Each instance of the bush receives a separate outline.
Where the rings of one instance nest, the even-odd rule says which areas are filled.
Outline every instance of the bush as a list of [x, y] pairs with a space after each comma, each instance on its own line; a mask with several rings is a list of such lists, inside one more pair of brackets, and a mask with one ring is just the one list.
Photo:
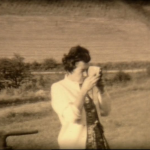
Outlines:
[[113, 82], [126, 82], [131, 80], [131, 76], [129, 74], [122, 71], [120, 71], [117, 73], [116, 74], [113, 79]]
[[30, 78], [31, 75], [30, 72], [26, 66], [24, 62], [24, 58], [19, 55], [20, 54], [15, 54], [13, 58], [12, 59], [6, 58], [1, 58], [0, 61], [0, 74], [1, 86], [2, 84], [6, 87], [10, 87], [11, 86], [17, 88], [18, 88], [25, 79]]
[[45, 80], [44, 79], [43, 75], [40, 75], [38, 79], [37, 78], [37, 83], [38, 87], [42, 87], [40, 88], [44, 87], [47, 81]]
[[45, 75], [37, 75], [39, 76], [34, 76], [29, 80], [27, 81], [29, 82], [26, 82], [22, 84], [21, 83], [20, 89], [22, 89], [22, 91], [36, 91], [41, 89], [45, 89], [45, 90], [49, 89], [51, 83], [51, 79], [48, 79], [50, 78], [43, 76]]
[[146, 68], [148, 69], [146, 71], [148, 76], [150, 77], [150, 66]]
[[29, 68], [33, 71], [39, 71], [41, 68], [41, 64], [39, 62], [35, 61], [29, 64]]
[[112, 79], [108, 78], [105, 78], [104, 81], [105, 85], [108, 86], [113, 86], [113, 82]]
[[51, 70], [57, 67], [57, 61], [55, 59], [51, 58], [47, 58], [46, 60], [45, 58], [42, 64], [42, 69], [47, 70]]

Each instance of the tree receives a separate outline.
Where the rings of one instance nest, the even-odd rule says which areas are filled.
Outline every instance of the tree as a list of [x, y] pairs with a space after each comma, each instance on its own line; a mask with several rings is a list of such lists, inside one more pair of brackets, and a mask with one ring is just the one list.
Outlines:
[[35, 70], [33, 71], [37, 70], [40, 70], [41, 68], [41, 64], [39, 62], [35, 61], [31, 63], [30, 66], [31, 70]]
[[47, 58], [49, 59], [46, 59], [43, 61], [42, 68], [45, 70], [53, 69], [57, 67], [57, 61], [56, 60], [52, 58]]
[[131, 80], [131, 76], [127, 73], [124, 72], [120, 70], [121, 71], [117, 72], [113, 79], [114, 82], [121, 82], [119, 83], [123, 82], [127, 82]]
[[14, 57], [12, 59], [6, 58], [4, 58], [0, 59], [0, 78], [4, 80], [8, 80], [11, 81], [11, 86], [15, 87], [19, 87], [21, 83], [22, 81], [23, 83], [23, 80], [27, 79], [31, 75], [24, 62], [24, 58], [19, 55], [20, 54], [14, 54]]

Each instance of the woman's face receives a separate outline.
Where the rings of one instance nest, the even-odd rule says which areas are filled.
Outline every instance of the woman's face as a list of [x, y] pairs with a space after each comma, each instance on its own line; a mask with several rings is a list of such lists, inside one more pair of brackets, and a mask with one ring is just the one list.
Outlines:
[[76, 67], [71, 74], [73, 80], [77, 82], [82, 83], [87, 76], [87, 72], [88, 70], [89, 64], [82, 61], [80, 61], [76, 63]]

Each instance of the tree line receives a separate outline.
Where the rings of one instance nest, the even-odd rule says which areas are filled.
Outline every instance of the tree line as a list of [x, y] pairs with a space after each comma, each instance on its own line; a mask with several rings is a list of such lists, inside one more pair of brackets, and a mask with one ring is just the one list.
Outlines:
[[[91, 61], [90, 65], [94, 65], [99, 66], [105, 70], [126, 70], [130, 69], [128, 70], [137, 69], [145, 69], [149, 67], [150, 67], [150, 61], [132, 61], [130, 62], [112, 62], [96, 63], [92, 63]], [[46, 58], [48, 59], [44, 59], [42, 63], [35, 61], [31, 63], [28, 63], [26, 64], [31, 71], [60, 71], [64, 70], [63, 67], [62, 63], [58, 63], [54, 58]]]
[[[24, 62], [25, 58], [18, 54], [13, 54], [15, 55], [11, 58], [0, 58], [0, 89], [3, 88], [8, 87], [12, 87], [16, 88], [20, 86], [22, 83], [26, 82], [32, 78], [32, 76], [31, 72], [34, 71], [64, 71], [63, 66], [62, 64], [57, 62], [54, 58], [47, 58], [45, 59], [41, 62], [34, 61], [32, 62]], [[145, 61], [141, 62], [142, 61], [137, 62], [133, 61], [135, 62], [115, 62], [97, 63], [91, 63], [91, 65], [95, 65], [99, 66], [104, 70], [118, 70], [133, 69], [137, 69], [150, 68], [150, 63], [149, 61]], [[148, 69], [149, 70], [150, 72], [150, 69]]]

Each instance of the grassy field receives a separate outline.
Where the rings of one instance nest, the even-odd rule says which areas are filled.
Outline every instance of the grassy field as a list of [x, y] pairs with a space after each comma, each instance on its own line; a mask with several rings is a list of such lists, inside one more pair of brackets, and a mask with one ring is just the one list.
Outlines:
[[[149, 94], [150, 87], [149, 86], [150, 82], [149, 78], [143, 75], [138, 75], [134, 74], [133, 80], [128, 83], [116, 84], [110, 86], [106, 86], [107, 91], [110, 95], [111, 99], [112, 110], [109, 116], [101, 118], [101, 121], [104, 126], [105, 134], [112, 149], [132, 149], [130, 148], [138, 149], [140, 148], [145, 149], [150, 148], [150, 141], [149, 143], [150, 135], [150, 129], [149, 125], [150, 121], [149, 116], [150, 115]], [[43, 101], [41, 102], [29, 103], [22, 105], [5, 107], [0, 109], [0, 130], [10, 131], [17, 130], [24, 130], [28, 129], [32, 130], [35, 129], [40, 130], [38, 134], [19, 136], [9, 137], [7, 140], [8, 145], [16, 149], [54, 149], [59, 148], [57, 142], [57, 137], [61, 126], [57, 116], [53, 110], [52, 110], [50, 101]], [[54, 82], [60, 79], [60, 74], [56, 79], [56, 74], [53, 82]], [[107, 96], [103, 98], [108, 98]]]

